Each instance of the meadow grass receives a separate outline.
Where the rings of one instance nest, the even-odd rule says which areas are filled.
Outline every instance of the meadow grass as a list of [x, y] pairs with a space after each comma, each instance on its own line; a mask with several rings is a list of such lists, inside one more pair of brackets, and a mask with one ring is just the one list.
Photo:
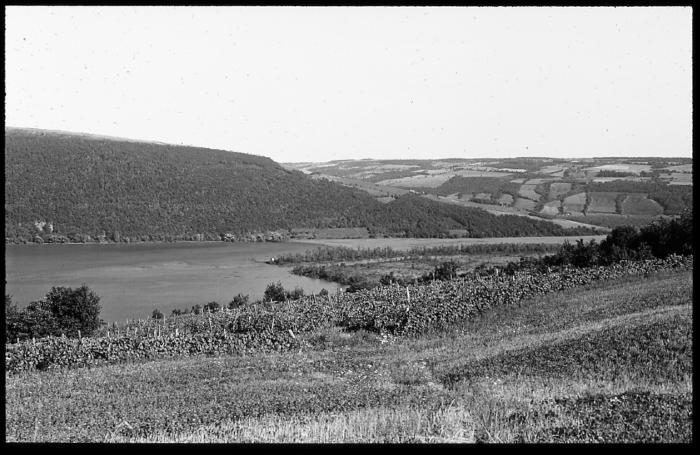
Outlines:
[[[418, 338], [395, 338], [362, 331], [347, 333], [332, 326], [304, 335], [305, 346], [297, 352], [242, 356], [198, 357], [66, 370], [25, 373], [6, 377], [6, 441], [208, 442], [425, 442], [660, 441], [690, 441], [693, 433], [689, 404], [692, 398], [692, 300], [692, 272], [664, 272], [646, 277], [628, 277], [568, 290], [525, 301], [520, 307], [496, 308], [476, 319]], [[647, 368], [650, 359], [662, 363], [665, 368]], [[607, 426], [599, 422], [603, 416], [611, 423]]]

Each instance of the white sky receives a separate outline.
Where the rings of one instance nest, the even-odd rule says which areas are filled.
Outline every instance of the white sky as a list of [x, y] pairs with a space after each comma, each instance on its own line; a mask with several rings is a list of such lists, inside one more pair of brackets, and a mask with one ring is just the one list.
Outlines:
[[5, 57], [6, 125], [75, 131], [217, 148], [267, 156], [280, 162], [365, 158], [511, 157], [516, 156], [692, 156], [692, 8], [392, 8], [372, 7], [328, 8], [288, 7], [29, 7], [6, 7]]

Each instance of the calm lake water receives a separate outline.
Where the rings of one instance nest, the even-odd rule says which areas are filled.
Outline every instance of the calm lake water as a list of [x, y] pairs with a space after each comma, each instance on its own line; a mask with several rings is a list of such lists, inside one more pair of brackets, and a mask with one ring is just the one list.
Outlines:
[[52, 286], [79, 287], [83, 282], [101, 297], [101, 317], [107, 322], [149, 317], [154, 308], [159, 308], [165, 315], [175, 308], [188, 308], [197, 303], [202, 304], [215, 300], [221, 304], [229, 302], [238, 293], [249, 294], [252, 301], [261, 298], [268, 283], [280, 280], [286, 290], [301, 286], [306, 293], [317, 292], [324, 288], [330, 291], [336, 291], [338, 284], [291, 275], [291, 268], [264, 264], [265, 260], [283, 253], [302, 252], [315, 246], [302, 243], [226, 243], [222, 242], [202, 243], [186, 243], [95, 245], [6, 245], [6, 291], [20, 307], [43, 298]]

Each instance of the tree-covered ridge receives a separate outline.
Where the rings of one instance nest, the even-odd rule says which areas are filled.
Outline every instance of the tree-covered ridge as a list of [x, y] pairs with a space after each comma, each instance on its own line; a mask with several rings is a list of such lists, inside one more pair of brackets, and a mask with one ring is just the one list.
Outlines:
[[321, 179], [314, 180], [297, 171], [287, 170], [268, 158], [239, 153], [195, 147], [117, 140], [78, 135], [6, 129], [5, 144], [5, 234], [9, 241], [34, 240], [38, 235], [48, 241], [86, 241], [102, 236], [114, 241], [195, 239], [202, 240], [219, 240], [227, 233], [237, 235], [294, 228], [367, 227], [372, 234], [421, 237], [446, 235], [450, 229], [467, 229], [470, 236], [530, 235], [559, 235], [571, 233], [549, 223], [515, 217], [495, 217], [481, 210], [456, 207], [413, 196], [402, 197], [389, 204], [382, 204], [363, 192]]

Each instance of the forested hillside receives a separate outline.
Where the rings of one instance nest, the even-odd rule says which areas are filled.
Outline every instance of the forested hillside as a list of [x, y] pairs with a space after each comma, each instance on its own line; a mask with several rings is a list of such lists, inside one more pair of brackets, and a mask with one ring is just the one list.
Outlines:
[[249, 234], [303, 227], [366, 227], [373, 235], [393, 235], [417, 237], [444, 236], [452, 229], [466, 229], [469, 236], [548, 235], [578, 234], [551, 224], [521, 217], [493, 216], [481, 210], [447, 205], [408, 195], [384, 205], [363, 192], [324, 180], [313, 180], [298, 171], [287, 170], [265, 157], [203, 148], [121, 140], [67, 133], [5, 128], [5, 236], [9, 242], [126, 241], [191, 239], [202, 240], [239, 239]]

